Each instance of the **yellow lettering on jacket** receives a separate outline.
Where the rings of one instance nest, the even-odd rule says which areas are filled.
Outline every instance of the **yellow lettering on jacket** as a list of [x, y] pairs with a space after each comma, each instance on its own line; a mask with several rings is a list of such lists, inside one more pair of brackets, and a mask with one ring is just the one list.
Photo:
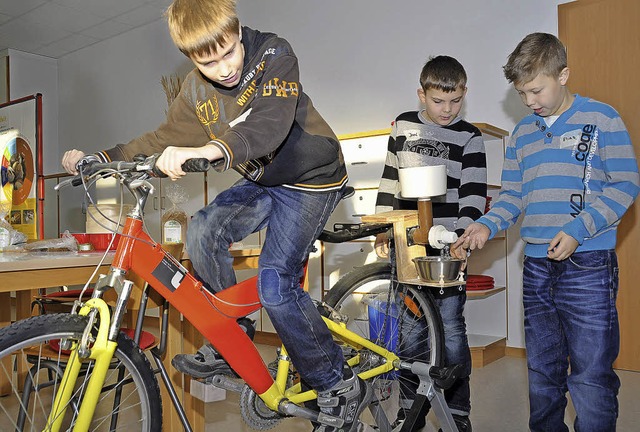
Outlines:
[[219, 116], [219, 107], [217, 98], [214, 94], [212, 98], [204, 102], [200, 101], [196, 101], [196, 113], [199, 120], [203, 125], [207, 126], [217, 121]]
[[282, 80], [278, 78], [273, 78], [266, 83], [263, 87], [263, 96], [267, 97], [274, 95], [273, 91], [275, 90], [275, 97], [285, 97], [293, 96], [297, 97], [299, 94], [299, 87], [297, 82], [289, 82]]
[[256, 91], [256, 86], [257, 84], [255, 80], [251, 82], [251, 83], [247, 88], [237, 100], [237, 104], [240, 106], [244, 106], [244, 105]]

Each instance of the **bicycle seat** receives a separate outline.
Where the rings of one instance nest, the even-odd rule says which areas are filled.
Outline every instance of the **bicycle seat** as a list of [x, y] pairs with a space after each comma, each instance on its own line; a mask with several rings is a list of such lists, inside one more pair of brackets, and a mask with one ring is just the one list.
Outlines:
[[349, 186], [345, 186], [343, 192], [341, 199], [345, 199], [349, 198], [355, 194], [355, 190], [354, 187]]

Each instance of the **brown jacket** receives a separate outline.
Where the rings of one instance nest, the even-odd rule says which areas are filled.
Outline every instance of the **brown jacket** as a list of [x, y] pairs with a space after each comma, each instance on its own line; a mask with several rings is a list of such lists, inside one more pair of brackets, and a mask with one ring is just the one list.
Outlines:
[[168, 146], [196, 147], [211, 144], [218, 146], [224, 155], [224, 163], [215, 168], [222, 171], [232, 167], [248, 179], [266, 186], [281, 185], [302, 190], [323, 191], [340, 189], [347, 181], [347, 174], [338, 140], [328, 125], [316, 110], [300, 84], [297, 58], [288, 42], [274, 34], [260, 32], [243, 26], [242, 42], [246, 51], [241, 81], [236, 87], [229, 89], [212, 83], [196, 69], [188, 74], [178, 96], [169, 109], [166, 121], [155, 131], [147, 133], [129, 142], [98, 153], [103, 159], [130, 160], [137, 154], [161, 153]]

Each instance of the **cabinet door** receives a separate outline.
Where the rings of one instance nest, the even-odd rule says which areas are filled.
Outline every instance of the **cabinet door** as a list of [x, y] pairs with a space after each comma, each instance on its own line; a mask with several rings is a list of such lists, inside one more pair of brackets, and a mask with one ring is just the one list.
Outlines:
[[484, 134], [483, 136], [485, 145], [485, 149], [487, 164], [487, 186], [501, 186], [501, 176], [504, 159], [504, 152], [505, 150], [503, 138], [499, 138]]
[[364, 137], [347, 139], [341, 140], [341, 145], [349, 178], [349, 185], [357, 189], [368, 188], [378, 188], [386, 158], [387, 150], [388, 134]]
[[374, 249], [374, 242], [368, 241], [355, 241], [338, 244], [325, 243], [324, 256], [324, 288], [325, 292], [329, 289], [344, 275], [354, 269], [369, 263], [376, 262], [378, 259]]
[[[640, 155], [639, 90], [634, 84], [637, 80], [637, 72], [640, 68], [640, 27], [636, 24], [640, 13], [640, 3], [636, 0], [590, 0], [558, 5], [559, 38], [566, 44], [571, 75], [568, 84], [573, 92], [591, 97], [612, 105], [618, 111], [625, 122], [635, 148], [636, 156]], [[618, 244], [616, 248], [620, 265], [618, 298], [617, 302], [619, 314], [621, 347], [615, 366], [622, 369], [640, 371], [640, 340], [637, 336], [637, 331], [640, 326], [640, 291], [635, 287], [640, 277], [640, 267], [637, 263], [637, 246], [640, 241], [640, 200], [636, 200], [622, 220], [618, 230]], [[585, 23], [596, 23], [590, 27], [585, 32]], [[596, 54], [598, 67], [593, 67]]]
[[377, 189], [367, 189], [365, 190], [356, 190], [353, 195], [340, 201], [331, 215], [327, 224], [327, 228], [332, 230], [335, 223], [351, 223], [356, 224], [361, 222], [361, 217], [365, 215], [370, 215], [375, 213], [375, 205], [377, 194]]

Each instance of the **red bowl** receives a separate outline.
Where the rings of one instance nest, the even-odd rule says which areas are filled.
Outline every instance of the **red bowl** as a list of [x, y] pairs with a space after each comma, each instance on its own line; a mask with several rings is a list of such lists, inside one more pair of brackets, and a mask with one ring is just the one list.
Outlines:
[[[111, 241], [112, 233], [72, 233], [71, 235], [75, 237], [78, 243], [79, 244], [83, 244], [90, 243], [95, 251], [105, 251], [109, 245]], [[116, 236], [109, 250], [115, 250], [118, 244], [120, 238], [120, 234], [116, 234]]]

